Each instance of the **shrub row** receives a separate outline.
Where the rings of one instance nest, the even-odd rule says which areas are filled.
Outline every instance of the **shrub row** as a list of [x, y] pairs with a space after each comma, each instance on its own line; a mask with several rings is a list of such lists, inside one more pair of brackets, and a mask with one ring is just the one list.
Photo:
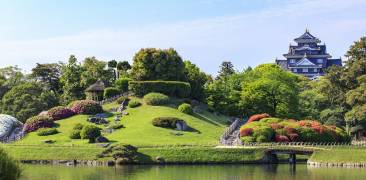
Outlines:
[[130, 81], [129, 84], [129, 90], [135, 94], [137, 96], [141, 97], [149, 93], [153, 92], [157, 92], [165, 94], [170, 96], [174, 96], [182, 98], [188, 97], [190, 94], [191, 88], [189, 83], [177, 81]]

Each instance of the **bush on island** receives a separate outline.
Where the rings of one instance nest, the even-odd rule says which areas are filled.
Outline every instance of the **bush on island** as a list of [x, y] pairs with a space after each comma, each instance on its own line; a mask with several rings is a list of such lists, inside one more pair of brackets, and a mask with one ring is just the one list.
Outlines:
[[98, 103], [94, 101], [90, 100], [80, 100], [75, 102], [74, 102], [72, 107], [71, 109], [77, 114], [81, 114], [92, 115], [104, 112], [102, 106]]
[[15, 161], [10, 157], [8, 155], [4, 150], [0, 148], [0, 179], [3, 180], [16, 180], [20, 178], [21, 174], [21, 169], [16, 161]]
[[51, 117], [54, 120], [58, 120], [65, 119], [74, 115], [75, 114], [74, 111], [73, 111], [69, 108], [61, 106], [57, 106], [59, 107], [55, 107], [51, 109], [47, 112], [47, 115]]
[[179, 111], [186, 114], [193, 114], [193, 110], [190, 104], [184, 103], [182, 104], [178, 107], [178, 109]]
[[44, 136], [53, 135], [58, 133], [58, 130], [55, 128], [41, 128], [37, 130], [37, 135], [40, 136]]
[[37, 130], [41, 128], [52, 128], [55, 124], [53, 120], [48, 116], [35, 116], [28, 119], [27, 120], [24, 126], [24, 131], [27, 132], [32, 132]]
[[250, 123], [249, 121], [240, 128], [240, 134], [242, 142], [252, 142], [250, 141], [259, 142], [350, 142], [350, 136], [343, 130], [337, 127], [333, 126], [324, 125], [317, 121], [313, 120], [305, 120], [297, 121], [291, 119], [287, 120], [276, 118], [262, 118], [257, 115]]
[[169, 97], [163, 94], [159, 93], [153, 93], [155, 92], [147, 94], [143, 97], [144, 102], [148, 105], [152, 105], [155, 106], [160, 105], [164, 105], [168, 103], [169, 101]]
[[89, 143], [94, 143], [96, 138], [100, 136], [101, 134], [101, 129], [99, 127], [92, 125], [85, 125], [82, 129], [80, 133], [80, 135], [82, 139], [89, 139]]
[[128, 106], [129, 108], [133, 108], [137, 107], [141, 105], [140, 101], [139, 101], [135, 99], [131, 99], [133, 100], [129, 101]]
[[157, 117], [152, 120], [152, 124], [157, 127], [170, 128], [176, 128], [177, 121], [178, 122], [184, 122], [184, 120], [178, 118], [172, 117]]
[[153, 92], [157, 92], [165, 94], [171, 96], [175, 96], [181, 98], [189, 97], [191, 89], [191, 87], [189, 83], [177, 81], [130, 81], [129, 84], [129, 90], [131, 91], [137, 96], [141, 97], [149, 93]]
[[104, 98], [106, 98], [106, 99], [114, 97], [121, 94], [121, 91], [117, 88], [113, 87], [109, 87], [105, 89], [104, 92]]

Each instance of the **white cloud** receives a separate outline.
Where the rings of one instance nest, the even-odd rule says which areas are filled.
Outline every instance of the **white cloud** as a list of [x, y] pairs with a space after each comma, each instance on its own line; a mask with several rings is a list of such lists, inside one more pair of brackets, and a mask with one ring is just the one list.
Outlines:
[[171, 47], [176, 48], [184, 59], [190, 59], [208, 72], [215, 73], [220, 62], [224, 60], [231, 60], [239, 70], [248, 65], [253, 66], [264, 62], [268, 62], [286, 52], [288, 44], [294, 38], [302, 33], [306, 27], [310, 28], [311, 32], [327, 43], [329, 52], [337, 56], [343, 55], [351, 43], [362, 35], [366, 35], [366, 16], [358, 10], [366, 10], [366, 1], [360, 0], [345, 1], [337, 0], [305, 0], [297, 1], [293, 0], [282, 6], [261, 11], [232, 16], [220, 17], [163, 25], [153, 25], [132, 29], [101, 29], [65, 36], [34, 40], [12, 41], [0, 41], [0, 66], [17, 65], [28, 70], [37, 62], [47, 62], [66, 61], [70, 54], [74, 54], [81, 59], [87, 56], [95, 56], [100, 59], [108, 60], [113, 59], [131, 59], [135, 52], [141, 48], [148, 47], [166, 48]]

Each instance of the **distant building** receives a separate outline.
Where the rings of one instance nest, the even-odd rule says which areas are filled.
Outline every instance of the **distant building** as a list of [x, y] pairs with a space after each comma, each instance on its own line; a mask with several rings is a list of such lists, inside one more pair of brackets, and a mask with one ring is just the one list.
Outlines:
[[105, 87], [105, 85], [103, 81], [101, 80], [99, 80], [97, 81], [86, 89], [85, 91], [86, 97], [87, 100], [102, 101], [104, 97], [103, 98]]
[[310, 34], [307, 29], [304, 34], [294, 40], [298, 45], [292, 45], [290, 44], [288, 53], [283, 55], [287, 60], [282, 60], [276, 59], [276, 64], [280, 66], [284, 69], [290, 71], [294, 73], [303, 75], [311, 79], [315, 79], [319, 76], [325, 75], [325, 69], [333, 65], [342, 66], [342, 59], [331, 59], [331, 55], [327, 53], [325, 44], [321, 45], [319, 39]]

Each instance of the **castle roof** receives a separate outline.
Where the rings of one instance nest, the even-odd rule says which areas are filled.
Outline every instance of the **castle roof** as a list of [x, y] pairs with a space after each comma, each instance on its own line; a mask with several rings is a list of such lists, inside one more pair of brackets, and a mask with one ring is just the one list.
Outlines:
[[299, 37], [293, 40], [296, 42], [299, 43], [320, 43], [321, 41], [316, 37], [311, 34], [310, 33], [307, 29], [306, 29], [305, 33], [303, 34]]

